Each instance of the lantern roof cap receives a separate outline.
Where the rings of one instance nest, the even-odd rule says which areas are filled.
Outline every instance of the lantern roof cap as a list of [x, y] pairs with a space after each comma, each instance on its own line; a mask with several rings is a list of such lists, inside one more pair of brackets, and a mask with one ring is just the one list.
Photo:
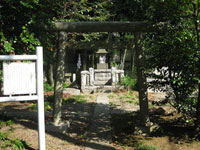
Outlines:
[[99, 50], [95, 53], [100, 54], [106, 54], [109, 53], [105, 50], [107, 49], [97, 49]]

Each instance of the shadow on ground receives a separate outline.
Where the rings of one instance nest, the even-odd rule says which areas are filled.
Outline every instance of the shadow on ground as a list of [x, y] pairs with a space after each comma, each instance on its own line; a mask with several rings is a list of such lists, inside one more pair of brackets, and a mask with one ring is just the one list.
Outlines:
[[[123, 110], [115, 110], [116, 108], [112, 105], [112, 110], [121, 112], [123, 111], [123, 114], [112, 114], [110, 119], [112, 128], [108, 128], [103, 125], [107, 119], [99, 118], [101, 123], [97, 124], [100, 125], [94, 130], [90, 130], [92, 122], [94, 121], [93, 114], [96, 103], [79, 103], [73, 104], [65, 104], [63, 107], [63, 121], [69, 121], [69, 125], [66, 129], [65, 133], [61, 133], [47, 129], [46, 133], [47, 133], [65, 141], [72, 143], [81, 147], [86, 147], [94, 149], [105, 150], [113, 150], [118, 149], [113, 146], [103, 144], [95, 142], [90, 142], [91, 135], [96, 135], [96, 141], [105, 141], [109, 140], [107, 136], [110, 133], [112, 136], [112, 141], [109, 142], [112, 143], [116, 141], [120, 144], [124, 144], [133, 147], [138, 144], [138, 140], [134, 137], [135, 131], [135, 125], [139, 119], [138, 112], [133, 113], [127, 112]], [[187, 126], [183, 126], [183, 124], [179, 124], [178, 120], [174, 118], [170, 120], [163, 119], [161, 116], [151, 115], [151, 120], [159, 125], [159, 129], [149, 137], [160, 136], [169, 136], [169, 142], [173, 142], [175, 143], [182, 140], [188, 140], [188, 138], [192, 138], [191, 132], [193, 128]], [[1, 108], [0, 112], [4, 117], [11, 117], [16, 118], [15, 121], [20, 124], [28, 128], [32, 129], [37, 130], [37, 112], [32, 111], [26, 107], [24, 107], [24, 104], [28, 105], [29, 102], [22, 103], [10, 103]], [[52, 115], [51, 112], [46, 112], [46, 124], [51, 124]], [[102, 131], [104, 136], [97, 134]], [[111, 106], [100, 104], [104, 107], [109, 107]], [[105, 115], [101, 117], [106, 117]]]

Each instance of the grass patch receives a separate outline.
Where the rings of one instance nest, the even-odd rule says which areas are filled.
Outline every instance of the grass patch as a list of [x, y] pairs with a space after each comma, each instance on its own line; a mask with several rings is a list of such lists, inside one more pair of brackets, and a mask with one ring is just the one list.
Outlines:
[[113, 102], [110, 102], [108, 103], [112, 106], [116, 106], [117, 105]]
[[128, 103], [134, 103], [134, 101], [132, 100], [127, 100]]
[[155, 105], [151, 103], [149, 103], [149, 109], [153, 108], [154, 106], [155, 108]]
[[114, 94], [109, 94], [107, 97], [110, 99], [115, 98], [117, 96]]
[[0, 128], [7, 126], [9, 126], [15, 124], [15, 121], [14, 123], [15, 119], [15, 118], [8, 117], [6, 113], [6, 110], [4, 113], [0, 114]]
[[138, 105], [139, 105], [139, 99], [138, 99], [133, 102]]
[[143, 143], [139, 143], [137, 146], [136, 150], [156, 150], [159, 149], [155, 146], [142, 144]]
[[86, 97], [88, 96], [85, 95], [77, 95], [75, 96], [71, 96], [63, 99], [63, 103], [66, 104], [71, 104], [82, 103], [86, 103], [87, 101]]
[[0, 130], [0, 138], [1, 142], [0, 145], [0, 149], [5, 149], [10, 147], [15, 150], [20, 150], [27, 149], [31, 148], [29, 146], [29, 144], [28, 144], [24, 141], [17, 139], [18, 138], [13, 139], [9, 139], [7, 138], [8, 134], [8, 132], [1, 132]]
[[138, 104], [135, 102], [139, 101], [139, 100], [136, 94], [132, 91], [128, 91], [128, 92], [123, 94], [123, 95], [119, 97], [120, 100], [128, 103], [135, 103]]
[[[29, 144], [28, 144], [24, 141], [20, 140], [16, 138], [14, 139], [10, 139], [8, 138], [9, 134], [13, 132], [15, 128], [10, 127], [12, 128], [5, 132], [0, 131], [0, 150], [2, 149], [3, 150], [8, 148], [16, 150], [30, 149]], [[11, 118], [6, 115], [6, 112], [5, 114], [1, 114], [0, 119], [1, 117], [0, 124], [0, 129], [6, 126], [10, 126], [16, 123], [12, 120], [9, 120], [13, 118]]]
[[[52, 111], [53, 109], [53, 102], [47, 101], [45, 101], [44, 104], [44, 110], [47, 111]], [[37, 111], [37, 103], [34, 103], [27, 108], [31, 109], [33, 111]]]
[[10, 120], [4, 121], [5, 120], [0, 120], [0, 127], [2, 127], [12, 125], [14, 124], [14, 121]]

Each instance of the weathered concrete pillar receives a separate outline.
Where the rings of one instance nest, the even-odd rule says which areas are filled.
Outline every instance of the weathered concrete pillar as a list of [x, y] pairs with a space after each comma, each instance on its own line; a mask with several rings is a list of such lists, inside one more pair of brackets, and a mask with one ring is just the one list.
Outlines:
[[117, 70], [115, 71], [116, 83], [120, 82], [119, 81], [119, 72], [120, 74], [119, 70]]
[[122, 78], [124, 78], [124, 70], [120, 70], [120, 77], [119, 81], [122, 82]]
[[87, 71], [81, 71], [81, 90], [84, 91], [87, 84], [87, 75], [89, 75], [89, 72]]
[[81, 71], [81, 89], [84, 88], [85, 88], [86, 84], [86, 76], [85, 71]]
[[88, 87], [90, 83], [90, 79], [89, 74], [86, 74], [86, 84]]
[[72, 75], [72, 82], [75, 82], [76, 80], [76, 74], [74, 72]]
[[112, 85], [115, 85], [116, 83], [116, 74], [115, 76], [116, 68], [114, 67], [111, 68], [112, 80]]
[[90, 82], [90, 86], [93, 86], [94, 84], [94, 68], [89, 68], [89, 75], [90, 79], [89, 77]]

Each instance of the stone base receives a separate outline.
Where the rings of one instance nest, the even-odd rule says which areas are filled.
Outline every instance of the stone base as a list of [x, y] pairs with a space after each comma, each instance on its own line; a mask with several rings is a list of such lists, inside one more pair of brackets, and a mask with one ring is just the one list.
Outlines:
[[111, 81], [112, 83], [111, 78], [110, 80], [102, 81], [94, 81], [94, 85], [96, 86], [100, 86], [111, 85]]
[[97, 65], [97, 69], [108, 69], [108, 64], [104, 63], [105, 64], [99, 63]]
[[124, 89], [124, 86], [120, 85], [111, 86], [110, 84], [110, 86], [108, 85], [109, 86], [103, 85], [105, 86], [100, 86], [96, 85], [98, 86], [86, 86], [86, 87], [81, 89], [81, 92], [86, 93], [101, 92], [105, 92], [105, 93], [109, 92], [107, 93], [112, 92], [117, 90], [121, 90]]

